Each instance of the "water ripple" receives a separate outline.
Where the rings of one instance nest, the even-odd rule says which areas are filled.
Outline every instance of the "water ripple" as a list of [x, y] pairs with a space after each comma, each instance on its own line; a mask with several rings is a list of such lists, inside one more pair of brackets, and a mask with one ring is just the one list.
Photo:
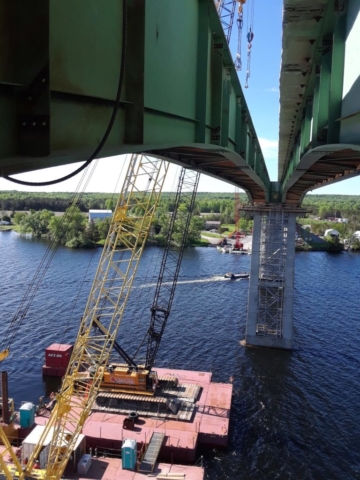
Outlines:
[[[325, 478], [346, 480], [360, 478], [360, 364], [359, 343], [360, 329], [358, 300], [360, 279], [360, 255], [350, 254], [302, 253], [296, 254], [295, 297], [295, 349], [291, 352], [245, 349], [238, 344], [245, 331], [248, 281], [226, 282], [222, 275], [228, 271], [236, 272], [249, 269], [250, 256], [221, 255], [214, 249], [194, 248], [185, 251], [172, 311], [157, 358], [157, 366], [213, 371], [213, 381], [226, 382], [232, 374], [235, 378], [229, 445], [227, 452], [205, 451], [206, 478], [210, 480], [235, 479], [298, 479], [321, 480]], [[21, 401], [37, 401], [38, 396], [53, 389], [42, 381], [41, 372], [45, 347], [54, 342], [73, 342], [101, 252], [60, 248], [31, 308], [24, 325], [11, 348], [11, 355], [4, 365], [10, 376], [9, 388], [18, 408]], [[45, 242], [22, 238], [13, 233], [0, 233], [0, 248], [2, 263], [2, 286], [0, 304], [2, 335], [9, 323], [46, 249]], [[152, 247], [145, 250], [117, 339], [130, 354], [134, 353], [147, 328], [162, 250]]]

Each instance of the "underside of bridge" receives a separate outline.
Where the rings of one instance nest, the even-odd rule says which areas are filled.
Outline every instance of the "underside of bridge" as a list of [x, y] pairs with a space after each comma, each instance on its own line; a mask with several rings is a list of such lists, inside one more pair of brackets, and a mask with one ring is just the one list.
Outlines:
[[360, 137], [358, 133], [359, 112], [356, 106], [358, 96], [358, 73], [351, 64], [354, 63], [354, 48], [358, 50], [359, 26], [358, 16], [359, 10], [359, 1], [353, 0], [285, 0], [283, 22], [283, 47], [280, 86], [279, 178], [282, 184], [282, 202], [300, 204], [308, 191], [360, 174]]
[[[254, 231], [249, 294], [246, 344], [291, 349], [292, 342], [295, 222], [297, 217], [306, 213], [300, 207], [306, 193], [316, 188], [356, 176], [360, 173], [360, 137], [359, 133], [360, 91], [360, 68], [357, 60], [360, 30], [359, 0], [284, 0], [282, 54], [282, 60], [280, 81], [279, 192], [275, 195], [282, 200], [280, 205], [250, 207], [254, 215]], [[272, 191], [269, 198], [274, 201]]]
[[111, 116], [115, 113], [108, 137], [97, 158], [136, 152], [151, 153], [213, 176], [245, 189], [251, 202], [268, 201], [269, 179], [263, 156], [213, 0], [185, 0], [181, 2], [162, 0], [64, 0], [60, 2], [37, 0], [30, 2], [0, 0], [0, 33], [3, 43], [0, 65], [0, 175], [5, 176], [85, 160], [91, 156], [107, 132]]
[[254, 228], [246, 342], [251, 345], [292, 348], [295, 217], [304, 213], [299, 206], [308, 190], [360, 174], [360, 147], [357, 111], [352, 106], [359, 93], [358, 82], [346, 82], [344, 72], [355, 62], [350, 49], [357, 44], [359, 0], [284, 0], [282, 61], [280, 83], [279, 182], [270, 182], [260, 146], [213, 0], [85, 0], [34, 0], [30, 2], [0, 0], [0, 33], [3, 43], [0, 61], [0, 175], [6, 178], [10, 175], [89, 159], [137, 152], [157, 156], [225, 181], [246, 190], [250, 201], [249, 211], [254, 217]]

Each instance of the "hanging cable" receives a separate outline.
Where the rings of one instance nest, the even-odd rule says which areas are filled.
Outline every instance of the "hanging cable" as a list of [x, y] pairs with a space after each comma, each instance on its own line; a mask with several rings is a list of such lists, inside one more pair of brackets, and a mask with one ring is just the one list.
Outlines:
[[243, 13], [239, 8], [238, 19], [237, 17], [238, 35], [238, 41], [236, 57], [234, 66], [235, 66], [236, 71], [241, 71], [242, 69], [241, 48], [242, 39], [243, 19]]
[[[61, 218], [60, 222], [56, 227], [55, 233], [52, 236], [45, 253], [21, 301], [16, 313], [10, 323], [1, 342], [0, 351], [0, 361], [3, 361], [9, 354], [9, 349], [21, 326], [27, 314], [29, 309], [56, 252], [60, 244], [60, 238], [63, 233], [66, 222], [71, 220], [74, 213], [74, 209], [80, 202], [84, 192], [88, 185], [94, 173], [98, 163], [98, 158], [93, 164], [91, 170], [87, 168], [83, 173], [80, 181], [70, 203], [70, 206]], [[120, 178], [124, 166], [123, 164], [119, 177]], [[82, 183], [84, 183], [81, 190], [80, 189]]]
[[251, 56], [252, 41], [254, 36], [254, 35], [250, 27], [250, 29], [247, 35], [248, 44], [247, 53], [247, 67], [245, 84], [245, 88], [248, 88], [248, 81], [250, 77]]
[[[250, 14], [248, 9], [248, 13], [247, 15], [248, 23], [248, 27], [247, 40], [248, 44], [247, 51], [247, 67], [245, 84], [245, 88], [248, 88], [248, 81], [250, 77], [251, 57], [252, 43], [254, 36], [253, 30], [254, 28], [254, 0], [252, 0], [250, 10]], [[249, 19], [249, 15], [250, 17], [250, 22]]]
[[72, 307], [70, 308], [71, 312], [68, 316], [67, 324], [63, 327], [62, 332], [62, 337], [60, 341], [60, 344], [64, 343], [65, 336], [67, 333], [69, 326], [70, 328], [70, 323], [74, 314], [75, 309], [78, 301], [80, 297], [81, 291], [86, 281], [86, 279], [88, 275], [89, 269], [93, 260], [96, 249], [93, 249], [93, 252], [88, 263], [88, 265], [84, 275], [83, 279], [79, 288], [76, 296], [73, 301]]
[[125, 65], [126, 55], [127, 33], [127, 16], [126, 12], [127, 8], [127, 0], [123, 0], [123, 23], [122, 48], [120, 69], [117, 93], [113, 110], [108, 126], [104, 134], [102, 139], [97, 147], [90, 157], [86, 160], [84, 164], [71, 173], [55, 180], [43, 182], [31, 182], [15, 179], [9, 176], [4, 176], [4, 178], [14, 183], [27, 186], [47, 186], [57, 184], [73, 177], [82, 171], [98, 156], [105, 144], [111, 132], [116, 119], [120, 103], [120, 99], [123, 85]]
[[[43, 257], [29, 285], [28, 286], [17, 310], [9, 325], [1, 342], [0, 351], [0, 362], [8, 356], [10, 347], [20, 328], [26, 316], [34, 298], [60, 244], [60, 238], [64, 231], [64, 227], [67, 221], [72, 218], [74, 212], [74, 208], [80, 201], [82, 194], [76, 191], [73, 196], [70, 204], [70, 208], [65, 212], [56, 228]], [[84, 191], [94, 172], [98, 162], [96, 161], [93, 165], [87, 179], [86, 178], [89, 169], [85, 170], [79, 183], [77, 190], [83, 181], [85, 180]]]
[[238, 0], [239, 4], [238, 11], [237, 25], [238, 27], [238, 40], [237, 51], [235, 60], [234, 64], [236, 71], [238, 71], [242, 70], [242, 61], [241, 56], [242, 45], [242, 40], [243, 18], [243, 4], [246, 3], [246, 0]]
[[[11, 345], [15, 337], [27, 314], [31, 304], [49, 267], [54, 256], [60, 244], [60, 238], [63, 233], [64, 226], [69, 218], [71, 219], [74, 213], [74, 207], [79, 204], [85, 190], [98, 164], [98, 159], [93, 165], [87, 180], [86, 177], [89, 165], [99, 152], [106, 140], [110, 132], [116, 116], [123, 81], [124, 59], [124, 55], [126, 50], [127, 24], [126, 6], [127, 2], [124, 0], [123, 7], [123, 55], [121, 63], [121, 68], [117, 101], [107, 130], [103, 138], [101, 148], [97, 148], [94, 153], [85, 163], [81, 168], [71, 174], [71, 176], [84, 170], [83, 174], [76, 190], [73, 195], [69, 206], [73, 208], [69, 208], [62, 217], [60, 223], [58, 224], [45, 253], [21, 301], [16, 313], [10, 323], [1, 342], [0, 353], [0, 362], [8, 357]], [[36, 183], [36, 185], [48, 185], [50, 182]], [[82, 191], [80, 189], [81, 185], [85, 180]], [[70, 177], [66, 176], [61, 181]], [[32, 182], [26, 182], [27, 186]], [[52, 183], [57, 183], [61, 180], [59, 180]]]
[[[176, 201], [176, 196], [177, 184], [179, 180], [181, 173], [182, 168], [179, 166], [177, 166], [173, 179], [172, 186], [170, 190], [170, 201], [172, 201], [172, 197], [174, 197], [174, 201]], [[144, 317], [145, 313], [145, 308], [146, 310], [149, 308], [149, 304], [148, 299], [150, 298], [150, 294], [154, 294], [149, 287], [146, 301], [144, 298], [143, 305], [143, 309], [144, 313], [143, 315], [139, 315], [139, 319]], [[147, 339], [148, 331], [147, 331], [141, 341], [137, 349], [133, 358], [135, 359], [139, 354], [144, 344]], [[173, 213], [168, 212], [169, 214], [169, 218], [166, 226], [165, 235], [167, 237], [168, 231], [171, 227], [171, 220]], [[159, 266], [159, 272], [153, 273], [153, 278], [156, 280], [153, 286], [156, 287], [157, 285], [157, 281], [159, 277], [160, 271], [161, 266]], [[144, 281], [142, 285], [147, 285]], [[141, 300], [145, 297], [141, 296]]]

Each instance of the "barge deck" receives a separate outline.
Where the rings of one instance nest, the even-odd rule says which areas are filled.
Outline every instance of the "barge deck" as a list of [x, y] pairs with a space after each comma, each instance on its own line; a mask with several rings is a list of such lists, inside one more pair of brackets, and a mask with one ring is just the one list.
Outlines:
[[[145, 397], [140, 395], [100, 392], [100, 396], [106, 399], [115, 400], [113, 408], [109, 403], [105, 407], [97, 404], [85, 423], [82, 432], [85, 438], [83, 453], [90, 453], [91, 459], [89, 469], [86, 473], [78, 473], [75, 465], [68, 465], [64, 478], [86, 480], [95, 479], [108, 480], [112, 479], [139, 480], [147, 478], [148, 473], [123, 469], [121, 455], [123, 443], [127, 440], [136, 440], [139, 463], [143, 458], [151, 438], [157, 435], [163, 439], [153, 463], [151, 475], [159, 480], [166, 478], [176, 480], [182, 479], [203, 480], [205, 475], [202, 467], [191, 466], [198, 460], [197, 447], [201, 445], [210, 447], [223, 448], [227, 447], [233, 385], [229, 383], [212, 383], [212, 373], [204, 372], [156, 368], [159, 377], [173, 376], [177, 378], [178, 385], [161, 388], [159, 397]], [[49, 412], [44, 409], [40, 415], [35, 416], [35, 426], [47, 424]], [[125, 421], [136, 411], [136, 420], [130, 428]], [[174, 405], [182, 404], [182, 408], [174, 409]], [[21, 428], [18, 437], [20, 441]]]

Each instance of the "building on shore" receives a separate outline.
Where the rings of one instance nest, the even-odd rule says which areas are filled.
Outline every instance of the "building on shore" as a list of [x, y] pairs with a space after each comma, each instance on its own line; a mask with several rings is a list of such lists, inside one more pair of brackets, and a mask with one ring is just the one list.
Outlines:
[[337, 230], [333, 229], [327, 229], [325, 232], [324, 237], [325, 237], [329, 236], [333, 238], [336, 237], [338, 238], [340, 235], [340, 234]]
[[112, 210], [102, 210], [90, 209], [89, 212], [89, 222], [99, 220], [103, 220], [108, 217], [110, 217], [111, 219], [112, 214]]
[[220, 228], [221, 224], [221, 222], [219, 221], [212, 221], [208, 220], [210, 221], [205, 221], [205, 230], [207, 230], [216, 229], [216, 230]]

